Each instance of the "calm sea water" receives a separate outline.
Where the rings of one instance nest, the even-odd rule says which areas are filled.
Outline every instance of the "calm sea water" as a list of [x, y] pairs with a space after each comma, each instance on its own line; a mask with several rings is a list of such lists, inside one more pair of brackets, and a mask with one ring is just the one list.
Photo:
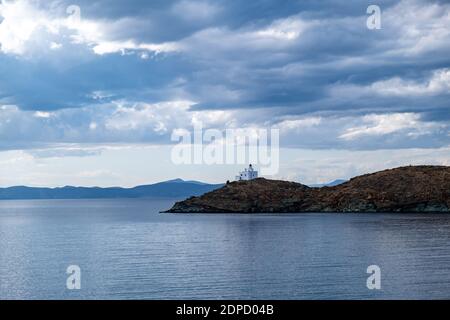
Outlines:
[[[0, 299], [282, 299], [313, 299], [450, 298], [450, 215], [321, 214], [273, 215], [198, 215], [158, 214], [159, 210], [169, 208], [174, 201], [136, 200], [53, 200], [49, 201], [0, 201]], [[66, 267], [77, 264], [81, 269], [81, 290], [66, 290]], [[366, 268], [374, 264], [381, 268], [381, 290], [368, 290], [366, 286]]]

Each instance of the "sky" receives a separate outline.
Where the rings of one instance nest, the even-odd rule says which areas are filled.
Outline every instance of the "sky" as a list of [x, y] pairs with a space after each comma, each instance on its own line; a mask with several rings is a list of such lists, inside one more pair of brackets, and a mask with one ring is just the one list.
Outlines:
[[[349, 178], [364, 173], [410, 164], [450, 164], [450, 1], [410, 0], [406, 1], [268, 0], [179, 0], [175, 1], [65, 0], [50, 1], [28, 0], [0, 0], [0, 185], [60, 186], [69, 185], [100, 186], [131, 186], [178, 178], [217, 182], [233, 179], [242, 164], [175, 164], [170, 156], [174, 145], [170, 135], [175, 131], [191, 132], [196, 124], [201, 123], [205, 129], [276, 128], [280, 133], [280, 162], [278, 172], [268, 178], [286, 179], [309, 184]], [[375, 3], [381, 10], [380, 30], [367, 27], [367, 7]]]

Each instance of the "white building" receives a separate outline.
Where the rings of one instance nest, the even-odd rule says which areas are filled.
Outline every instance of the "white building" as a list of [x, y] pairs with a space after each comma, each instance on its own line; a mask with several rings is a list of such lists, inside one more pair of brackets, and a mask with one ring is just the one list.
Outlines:
[[251, 164], [250, 163], [248, 170], [247, 168], [243, 171], [240, 172], [239, 175], [236, 176], [236, 180], [238, 181], [245, 180], [249, 180], [256, 179], [258, 176], [258, 171], [254, 170]]

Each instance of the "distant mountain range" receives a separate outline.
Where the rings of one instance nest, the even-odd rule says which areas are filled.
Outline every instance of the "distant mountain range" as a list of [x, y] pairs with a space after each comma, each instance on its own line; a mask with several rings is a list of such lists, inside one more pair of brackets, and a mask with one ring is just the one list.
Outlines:
[[90, 199], [113, 198], [183, 198], [200, 195], [219, 188], [224, 184], [209, 184], [197, 181], [185, 181], [181, 179], [167, 181], [148, 185], [137, 186], [132, 188], [110, 187], [106, 188], [94, 187], [80, 187], [68, 186], [57, 188], [46, 188], [19, 186], [4, 188], [0, 188], [0, 200], [51, 199]]

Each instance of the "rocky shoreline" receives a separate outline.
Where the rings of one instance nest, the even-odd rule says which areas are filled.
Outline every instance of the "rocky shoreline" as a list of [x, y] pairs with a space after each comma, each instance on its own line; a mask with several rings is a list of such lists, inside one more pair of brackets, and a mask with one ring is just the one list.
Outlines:
[[291, 213], [314, 212], [384, 212], [388, 213], [403, 212], [450, 213], [450, 166], [409, 166], [386, 170], [353, 178], [342, 184], [332, 187], [313, 188], [298, 183], [260, 178], [249, 181], [238, 181], [229, 183], [223, 187], [198, 197], [194, 197], [178, 202], [166, 212], [177, 213]]

